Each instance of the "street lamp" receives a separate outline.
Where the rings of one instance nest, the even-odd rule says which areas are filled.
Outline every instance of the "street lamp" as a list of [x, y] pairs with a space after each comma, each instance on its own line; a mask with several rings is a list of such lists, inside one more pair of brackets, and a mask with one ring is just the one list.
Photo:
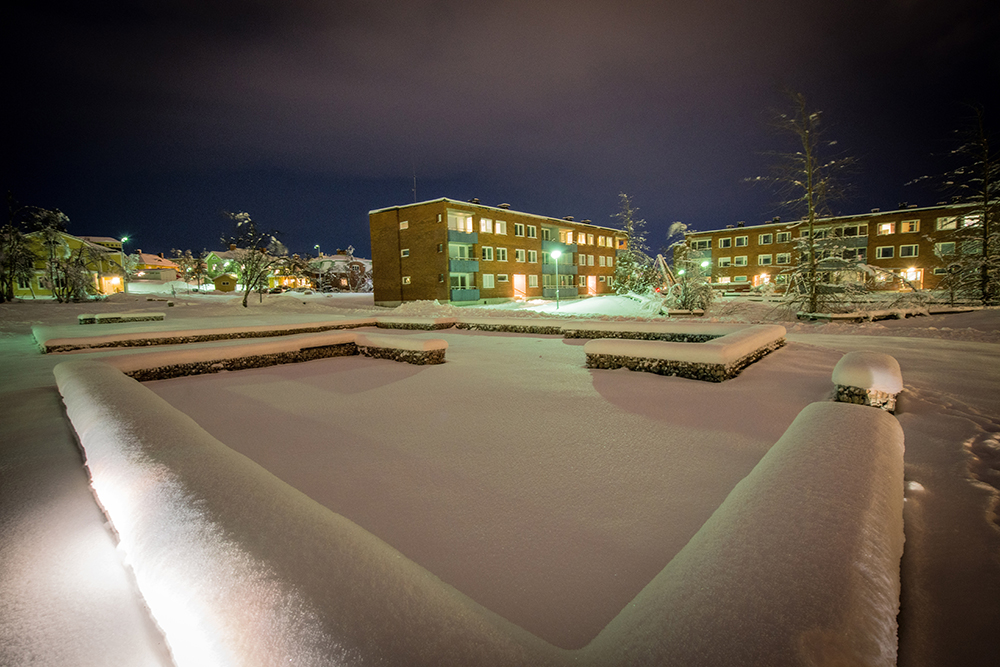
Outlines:
[[126, 267], [126, 259], [125, 244], [130, 240], [128, 236], [123, 236], [121, 239], [122, 248], [121, 252], [121, 256], [122, 280], [124, 293], [128, 295], [128, 271]]
[[559, 283], [558, 264], [558, 260], [562, 254], [560, 250], [553, 250], [550, 255], [554, 261], [555, 267], [555, 284], [556, 306], [559, 310]]

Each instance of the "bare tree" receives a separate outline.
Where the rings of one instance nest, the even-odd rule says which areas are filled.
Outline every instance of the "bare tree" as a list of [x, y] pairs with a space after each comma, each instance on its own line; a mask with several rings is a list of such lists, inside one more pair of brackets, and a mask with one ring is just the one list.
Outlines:
[[232, 213], [226, 211], [224, 215], [232, 221], [233, 227], [229, 235], [222, 237], [221, 242], [226, 245], [235, 246], [235, 255], [241, 282], [244, 286], [243, 306], [248, 308], [248, 297], [251, 292], [258, 291], [261, 301], [268, 282], [268, 274], [278, 266], [283, 257], [288, 254], [286, 247], [277, 240], [277, 232], [261, 230], [247, 212]]
[[771, 183], [783, 197], [779, 205], [803, 221], [806, 234], [799, 238], [799, 260], [790, 277], [787, 293], [792, 299], [801, 301], [802, 308], [809, 313], [817, 312], [823, 297], [839, 289], [830, 285], [830, 277], [845, 269], [854, 267], [857, 263], [838, 255], [836, 250], [817, 240], [816, 224], [819, 219], [830, 214], [830, 204], [843, 195], [843, 186], [840, 179], [845, 171], [855, 163], [852, 157], [828, 157], [824, 154], [836, 145], [835, 141], [824, 140], [821, 130], [821, 111], [810, 109], [802, 93], [788, 92], [792, 109], [790, 113], [778, 112], [773, 122], [778, 132], [793, 139], [796, 147], [791, 151], [773, 153], [774, 161], [772, 175], [752, 178], [747, 180]]

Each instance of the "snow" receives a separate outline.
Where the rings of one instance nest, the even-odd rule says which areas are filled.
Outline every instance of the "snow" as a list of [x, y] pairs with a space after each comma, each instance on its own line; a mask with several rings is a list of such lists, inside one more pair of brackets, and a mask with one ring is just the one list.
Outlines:
[[[748, 327], [737, 328], [733, 332], [704, 343], [681, 343], [669, 341], [660, 341], [617, 339], [597, 339], [588, 341], [584, 348], [586, 354], [610, 355], [679, 361], [691, 363], [729, 365], [784, 338], [786, 331], [784, 327], [777, 325], [757, 325]], [[670, 329], [676, 331], [681, 330], [681, 326], [675, 326]], [[699, 333], [703, 332], [707, 327], [701, 327]]]
[[831, 654], [857, 665], [894, 665], [899, 560], [902, 550], [902, 432], [896, 420], [872, 409], [828, 403], [811, 404], [665, 569], [592, 643], [569, 656], [492, 613], [358, 526], [328, 510], [222, 444], [154, 394], [101, 362], [71, 361], [56, 366], [55, 373], [70, 416], [86, 452], [96, 494], [111, 517], [154, 618], [164, 630], [177, 664], [313, 664], [324, 661], [383, 659], [396, 664], [632, 664], [636, 655], [684, 664], [766, 659], [771, 664], [796, 664], [803, 658]]
[[388, 348], [404, 350], [419, 351], [447, 350], [448, 342], [438, 339], [423, 339], [414, 337], [366, 334], [355, 334], [355, 341], [358, 346], [369, 347]]
[[[550, 336], [453, 331], [397, 334], [449, 342], [447, 364], [426, 368], [353, 357], [147, 384], [229, 448], [241, 452], [354, 528], [364, 554], [391, 553], [400, 576], [381, 583], [370, 579], [378, 567], [347, 570], [351, 578], [391, 591], [404, 578], [420, 597], [457, 614], [456, 636], [490, 636], [486, 644], [517, 665], [526, 651], [541, 664], [603, 654], [596, 648], [553, 649], [551, 645], [603, 647], [612, 654], [626, 637], [646, 637], [653, 631], [625, 620], [630, 608], [648, 598], [645, 589], [671, 567], [694, 566], [679, 556], [711, 526], [731, 490], [748, 476], [806, 404], [831, 400], [831, 369], [849, 351], [873, 351], [897, 358], [906, 384], [895, 414], [905, 434], [904, 548], [898, 664], [993, 665], [1000, 617], [1000, 535], [996, 515], [996, 444], [1000, 426], [1000, 310], [861, 323], [797, 322], [772, 304], [725, 298], [697, 322], [776, 323], [787, 328], [788, 345], [720, 385], [620, 371], [588, 371], [582, 367], [583, 343]], [[41, 356], [31, 342], [30, 327], [69, 325], [79, 313], [163, 307], [130, 294], [101, 303], [61, 305], [41, 302], [0, 305], [0, 496], [0, 664], [166, 664], [158, 639], [88, 491], [86, 475], [55, 398], [51, 367], [67, 359], [109, 359], [136, 354], [134, 349]], [[370, 295], [271, 295], [243, 310], [239, 295], [179, 295], [161, 327], [226, 329], [261, 318], [486, 317], [617, 321], [641, 317], [638, 303], [622, 297], [543, 303], [465, 309], [426, 301], [391, 310], [374, 308]], [[289, 601], [270, 613], [266, 636], [290, 618], [310, 619], [294, 595], [331, 590], [312, 578], [293, 594], [272, 581], [252, 586], [259, 562], [250, 553], [234, 571], [265, 599]], [[775, 511], [800, 517], [816, 499], [833, 494], [853, 508], [861, 503], [810, 470], [798, 477], [796, 499]], [[713, 649], [685, 632], [686, 617], [674, 616], [661, 635], [691, 637], [692, 650], [719, 663], [739, 662], [712, 652], [733, 649], [734, 640]], [[398, 638], [378, 634], [388, 623], [415, 609], [408, 603], [380, 610], [366, 625], [391, 656]], [[735, 638], [753, 621], [753, 612], [719, 620]], [[431, 615], [404, 621], [426, 638], [441, 630]], [[874, 656], [887, 629], [875, 621], [861, 644]], [[793, 623], [799, 608], [772, 601], [760, 608]], [[863, 604], [851, 609], [874, 609], [880, 588], [874, 575]], [[818, 630], [802, 636], [804, 647], [827, 646]], [[428, 651], [413, 662], [432, 662], [442, 643], [424, 643]], [[156, 427], [159, 412], [134, 414], [138, 423]], [[256, 489], [259, 469], [247, 467], [244, 489]], [[326, 640], [312, 635], [300, 640], [304, 651]], [[201, 343], [170, 348], [169, 353], [221, 344]], [[784, 554], [812, 554], [790, 541]], [[670, 660], [681, 665], [708, 660], [688, 656]], [[764, 644], [778, 634], [770, 627], [756, 641]], [[104, 325], [121, 332], [146, 325]], [[230, 625], [241, 623], [236, 599]], [[235, 626], [219, 635], [242, 637]], [[788, 526], [796, 536], [810, 524]], [[768, 593], [755, 587], [745, 597]]]
[[833, 371], [832, 380], [834, 384], [880, 391], [891, 394], [898, 394], [903, 388], [903, 382], [898, 362], [890, 355], [882, 353], [867, 351], [855, 351], [847, 354], [838, 362]]

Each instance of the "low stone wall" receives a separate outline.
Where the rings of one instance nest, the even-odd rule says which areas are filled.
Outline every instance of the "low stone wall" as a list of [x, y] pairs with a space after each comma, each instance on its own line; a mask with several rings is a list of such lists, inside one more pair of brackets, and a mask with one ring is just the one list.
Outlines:
[[563, 326], [546, 324], [547, 325], [531, 324], [527, 321], [523, 324], [517, 324], [506, 321], [494, 323], [488, 323], [480, 321], [472, 322], [464, 322], [460, 321], [455, 324], [456, 328], [467, 330], [486, 331], [550, 335], [562, 335], [564, 332]]
[[857, 387], [842, 385], [836, 385], [836, 401], [840, 402], [864, 405], [879, 408], [894, 414], [896, 403], [896, 394], [881, 391], [874, 389], [866, 389]]
[[357, 346], [360, 354], [372, 358], [385, 359], [417, 365], [423, 365], [444, 364], [446, 349], [423, 350], [401, 349], [376, 346]]
[[78, 315], [78, 323], [82, 325], [85, 324], [105, 324], [129, 322], [156, 321], [163, 321], [166, 314], [157, 312], [131, 314], [125, 313], [85, 314]]
[[358, 355], [359, 351], [355, 342], [342, 344], [313, 347], [297, 350], [230, 358], [161, 366], [128, 371], [123, 374], [140, 381], [149, 381], [194, 375], [265, 367], [283, 364], [303, 362], [323, 358]]
[[854, 351], [844, 355], [835, 367], [832, 376], [832, 382], [836, 387], [836, 401], [876, 407], [891, 413], [895, 410], [897, 396], [903, 389], [903, 384], [900, 367], [896, 359], [887, 354], [869, 351]]
[[648, 331], [623, 331], [584, 329], [563, 329], [564, 338], [593, 339], [618, 339], [641, 340], [657, 340], [690, 343], [702, 343], [719, 338], [722, 335]]
[[377, 328], [393, 329], [416, 330], [438, 330], [450, 328], [455, 326], [456, 320], [452, 318], [416, 318], [394, 319], [376, 318], [376, 324]]
[[710, 382], [722, 382], [736, 377], [743, 369], [784, 345], [786, 341], [782, 339], [755, 351], [730, 364], [715, 364], [641, 357], [600, 354], [586, 354], [586, 364], [588, 368], [610, 369], [625, 368], [636, 371], [648, 372], [668, 376], [675, 376]]

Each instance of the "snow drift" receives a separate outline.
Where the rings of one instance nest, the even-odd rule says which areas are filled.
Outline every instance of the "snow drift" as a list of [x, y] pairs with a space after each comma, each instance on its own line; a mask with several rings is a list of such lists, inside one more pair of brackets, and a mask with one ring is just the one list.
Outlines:
[[353, 523], [323, 507], [207, 434], [193, 421], [107, 363], [68, 360], [55, 368], [58, 385], [85, 453], [95, 492], [117, 531], [141, 591], [166, 636], [178, 665], [363, 664], [543, 665], [550, 664], [632, 665], [637, 664], [894, 664], [902, 530], [902, 432], [894, 417], [868, 407], [833, 403], [811, 404], [666, 568], [587, 646], [574, 652], [556, 648], [482, 607]]

